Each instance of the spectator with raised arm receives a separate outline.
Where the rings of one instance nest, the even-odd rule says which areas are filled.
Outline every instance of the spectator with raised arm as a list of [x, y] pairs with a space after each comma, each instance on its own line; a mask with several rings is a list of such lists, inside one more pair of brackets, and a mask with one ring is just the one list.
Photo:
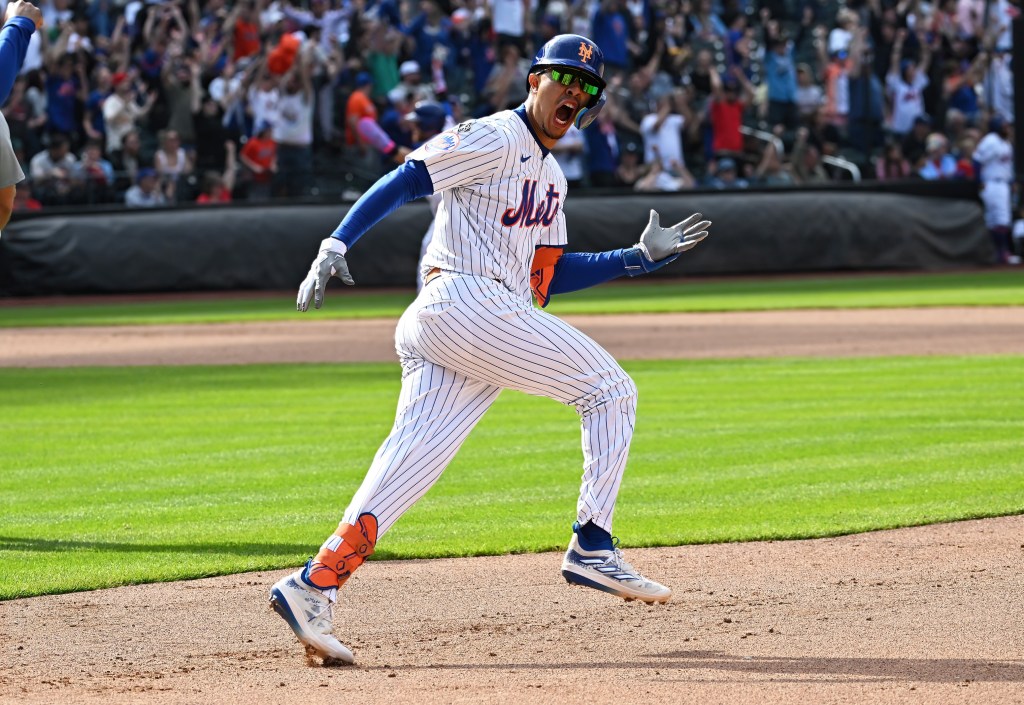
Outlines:
[[312, 160], [314, 97], [309, 61], [300, 53], [289, 71], [282, 80], [283, 87], [278, 103], [278, 120], [273, 126], [273, 138], [277, 146], [278, 169], [274, 185], [275, 195], [285, 197], [308, 196], [312, 188]]
[[904, 45], [907, 34], [905, 30], [900, 30], [893, 45], [889, 69], [886, 78], [886, 85], [891, 107], [890, 120], [890, 131], [901, 138], [911, 131], [916, 118], [925, 113], [923, 91], [929, 85], [928, 72], [932, 55], [927, 44], [921, 44], [922, 54], [920, 64], [911, 59], [902, 58]]

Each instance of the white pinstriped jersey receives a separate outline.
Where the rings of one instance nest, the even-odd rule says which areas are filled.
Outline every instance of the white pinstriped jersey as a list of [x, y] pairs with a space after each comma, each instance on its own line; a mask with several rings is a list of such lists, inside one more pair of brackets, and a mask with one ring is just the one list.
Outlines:
[[405, 159], [422, 161], [428, 170], [435, 192], [443, 196], [435, 220], [433, 237], [420, 266], [423, 271], [436, 267], [446, 271], [482, 276], [499, 281], [524, 300], [530, 298], [530, 269], [536, 245], [566, 245], [566, 227], [562, 207], [566, 192], [566, 180], [554, 157], [545, 154], [523, 119], [513, 111], [503, 111], [481, 119], [469, 121], [438, 135], [408, 155]]

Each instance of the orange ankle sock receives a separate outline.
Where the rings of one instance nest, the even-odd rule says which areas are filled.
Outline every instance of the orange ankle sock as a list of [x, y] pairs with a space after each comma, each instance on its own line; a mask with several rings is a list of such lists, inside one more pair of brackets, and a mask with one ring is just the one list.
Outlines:
[[305, 576], [310, 583], [321, 589], [340, 588], [357, 568], [374, 552], [378, 528], [377, 519], [371, 514], [365, 513], [360, 516], [355, 524], [341, 524], [332, 536], [324, 543], [316, 557], [311, 561]]

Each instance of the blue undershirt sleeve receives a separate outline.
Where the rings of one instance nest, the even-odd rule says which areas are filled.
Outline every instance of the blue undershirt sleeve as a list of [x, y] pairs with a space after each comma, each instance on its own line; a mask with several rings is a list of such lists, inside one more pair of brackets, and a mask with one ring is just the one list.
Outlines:
[[427, 168], [423, 162], [411, 159], [378, 180], [369, 190], [365, 192], [349, 210], [331, 236], [342, 241], [349, 249], [364, 234], [377, 223], [406, 203], [433, 193], [433, 185]]
[[6, 102], [18, 74], [23, 64], [31, 36], [35, 29], [35, 23], [27, 17], [16, 16], [3, 25], [0, 35], [0, 105]]
[[637, 247], [595, 253], [564, 253], [557, 262], [548, 293], [552, 295], [571, 292], [591, 287], [627, 274], [632, 277], [655, 271], [678, 258], [678, 254], [656, 262], [650, 262]]

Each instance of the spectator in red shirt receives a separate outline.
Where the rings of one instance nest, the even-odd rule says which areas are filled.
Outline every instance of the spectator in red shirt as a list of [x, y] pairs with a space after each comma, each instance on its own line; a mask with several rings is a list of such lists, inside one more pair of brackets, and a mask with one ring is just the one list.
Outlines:
[[744, 146], [744, 139], [740, 130], [744, 113], [751, 99], [752, 89], [742, 71], [735, 66], [725, 81], [713, 69], [710, 73], [712, 91], [709, 111], [712, 130], [712, 151], [715, 156], [723, 154], [742, 154]]
[[241, 163], [246, 169], [247, 178], [249, 183], [248, 199], [252, 201], [259, 200], [265, 200], [269, 198], [273, 175], [277, 170], [277, 163], [276, 144], [272, 137], [272, 127], [266, 123], [257, 126], [257, 131], [254, 136], [248, 139], [243, 147], [239, 156]]
[[233, 30], [233, 60], [237, 62], [240, 59], [258, 54], [261, 48], [260, 28], [258, 15], [253, 2], [243, 2], [236, 9], [237, 15], [235, 19]]

